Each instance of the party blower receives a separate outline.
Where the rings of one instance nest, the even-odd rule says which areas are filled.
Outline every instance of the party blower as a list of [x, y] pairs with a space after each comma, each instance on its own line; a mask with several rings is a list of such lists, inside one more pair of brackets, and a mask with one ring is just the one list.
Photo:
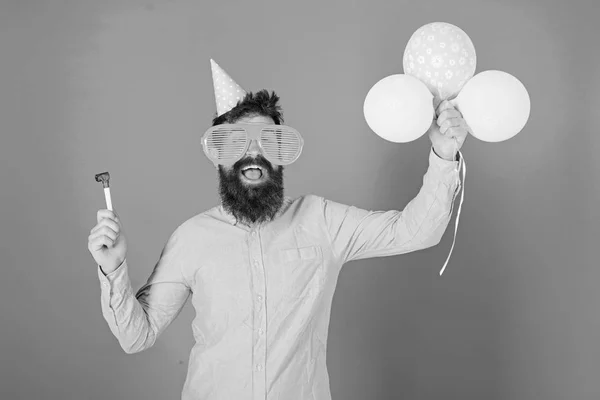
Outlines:
[[109, 172], [104, 172], [95, 175], [95, 180], [98, 182], [102, 182], [104, 190], [106, 203], [107, 205], [107, 209], [111, 210], [112, 212], [112, 204], [109, 183], [110, 177]]

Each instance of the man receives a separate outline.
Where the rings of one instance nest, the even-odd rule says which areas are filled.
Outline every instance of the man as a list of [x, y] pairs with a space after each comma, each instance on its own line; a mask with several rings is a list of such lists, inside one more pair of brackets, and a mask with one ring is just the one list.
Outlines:
[[[459, 112], [447, 102], [441, 104], [429, 134], [432, 144], [427, 172], [418, 195], [401, 211], [369, 211], [341, 204], [313, 195], [290, 199], [283, 192], [283, 165], [298, 157], [302, 142], [298, 132], [284, 126], [277, 95], [263, 91], [247, 94], [213, 61], [213, 75], [218, 113], [203, 142], [205, 152], [218, 168], [221, 205], [192, 217], [177, 228], [168, 241], [147, 283], [134, 295], [128, 273], [125, 236], [117, 214], [108, 210], [98, 210], [97, 224], [90, 233], [88, 248], [98, 265], [103, 315], [125, 352], [134, 353], [148, 349], [180, 312], [190, 294], [197, 314], [191, 326], [196, 343], [190, 353], [187, 377], [181, 399], [244, 399], [327, 400], [331, 399], [325, 356], [331, 303], [342, 264], [352, 260], [401, 254], [427, 248], [438, 244], [451, 217], [451, 207], [460, 184], [455, 158], [466, 137], [467, 127]], [[277, 128], [278, 135], [269, 137], [262, 135], [271, 128]]]

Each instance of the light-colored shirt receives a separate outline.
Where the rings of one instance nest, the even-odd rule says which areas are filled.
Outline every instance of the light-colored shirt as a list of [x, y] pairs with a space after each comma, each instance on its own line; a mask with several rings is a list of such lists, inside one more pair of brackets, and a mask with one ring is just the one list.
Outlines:
[[196, 314], [191, 325], [195, 342], [190, 354], [187, 375], [181, 398], [185, 400], [330, 400], [329, 376], [326, 365], [327, 342], [332, 300], [341, 266], [351, 260], [397, 255], [431, 247], [439, 243], [451, 218], [451, 207], [461, 184], [457, 163], [440, 159], [431, 148], [428, 167], [419, 194], [401, 211], [370, 211], [334, 202], [312, 194], [293, 199], [286, 196], [283, 207], [271, 222], [249, 226], [241, 223], [220, 205], [193, 217], [179, 225], [167, 242], [146, 284], [133, 294], [126, 260], [114, 271], [106, 276], [98, 266], [98, 274], [101, 284], [101, 304], [104, 318], [125, 352], [134, 353], [150, 348], [179, 313], [190, 295]]

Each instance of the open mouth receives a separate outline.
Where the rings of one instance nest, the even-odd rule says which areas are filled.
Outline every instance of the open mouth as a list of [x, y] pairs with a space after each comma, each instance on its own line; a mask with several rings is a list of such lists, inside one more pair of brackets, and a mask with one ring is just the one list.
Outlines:
[[266, 171], [261, 167], [257, 165], [250, 165], [243, 168], [242, 167], [241, 173], [247, 180], [253, 182], [257, 182], [266, 177]]

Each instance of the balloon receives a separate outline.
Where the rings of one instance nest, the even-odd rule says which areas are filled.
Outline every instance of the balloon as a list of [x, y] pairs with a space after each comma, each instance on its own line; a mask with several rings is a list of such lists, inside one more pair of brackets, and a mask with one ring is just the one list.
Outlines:
[[432, 95], [425, 85], [416, 78], [403, 74], [395, 74], [384, 78], [377, 82], [369, 91], [365, 100], [363, 109], [366, 122], [373, 131], [382, 138], [392, 142], [401, 143], [413, 141], [427, 132], [432, 123], [434, 113]]
[[515, 77], [505, 72], [494, 70], [489, 70], [480, 73], [468, 81], [457, 97], [450, 101], [462, 114], [464, 119], [471, 129], [473, 136], [485, 142], [500, 142], [511, 138], [521, 131], [529, 118], [530, 110], [530, 99], [527, 91], [523, 84]]
[[435, 22], [423, 26], [413, 33], [404, 51], [403, 63], [404, 73], [415, 77], [424, 82], [438, 101], [445, 100], [456, 96], [468, 80], [473, 77], [476, 67], [476, 54], [474, 46], [468, 35], [461, 29], [451, 24], [442, 22]]

